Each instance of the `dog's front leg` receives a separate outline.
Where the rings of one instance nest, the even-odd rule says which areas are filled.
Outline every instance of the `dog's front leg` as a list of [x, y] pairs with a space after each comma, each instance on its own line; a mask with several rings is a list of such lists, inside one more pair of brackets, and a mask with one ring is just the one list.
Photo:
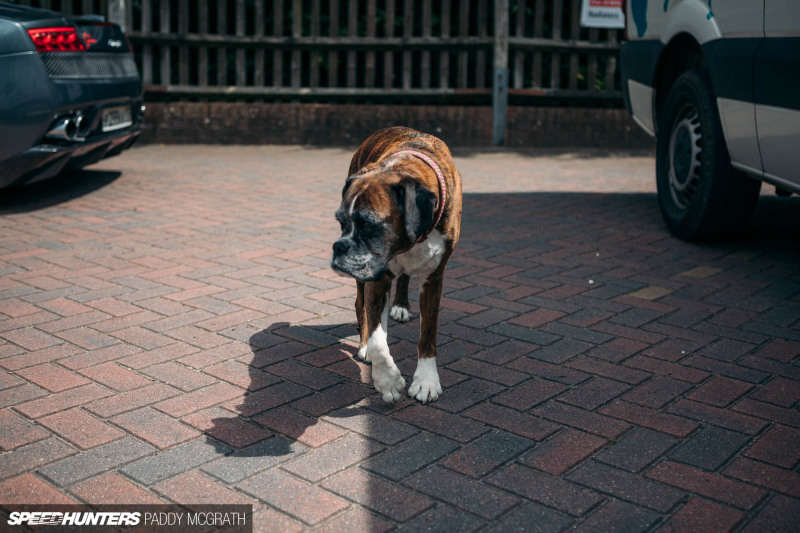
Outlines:
[[381, 395], [382, 399], [387, 402], [395, 402], [401, 398], [406, 383], [389, 352], [387, 333], [389, 308], [388, 303], [388, 294], [392, 279], [386, 278], [379, 281], [366, 283], [365, 288], [366, 307], [369, 336], [367, 344], [367, 356], [372, 364], [372, 374], [374, 386]]
[[422, 284], [420, 292], [420, 316], [421, 326], [418, 347], [418, 364], [408, 394], [423, 403], [436, 400], [442, 392], [436, 365], [437, 350], [436, 346], [437, 336], [438, 316], [442, 290], [443, 267], [429, 276]]

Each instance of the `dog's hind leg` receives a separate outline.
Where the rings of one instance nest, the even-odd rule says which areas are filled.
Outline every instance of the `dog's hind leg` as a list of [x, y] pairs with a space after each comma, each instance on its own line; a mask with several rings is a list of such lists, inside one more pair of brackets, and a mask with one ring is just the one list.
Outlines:
[[391, 316], [395, 321], [403, 323], [408, 322], [411, 318], [409, 301], [408, 296], [409, 276], [406, 274], [402, 274], [397, 280], [396, 284], [394, 301], [390, 312]]
[[363, 360], [368, 361], [368, 355], [367, 348], [369, 333], [368, 328], [367, 311], [365, 303], [365, 283], [357, 280], [357, 293], [355, 307], [360, 337], [358, 357]]

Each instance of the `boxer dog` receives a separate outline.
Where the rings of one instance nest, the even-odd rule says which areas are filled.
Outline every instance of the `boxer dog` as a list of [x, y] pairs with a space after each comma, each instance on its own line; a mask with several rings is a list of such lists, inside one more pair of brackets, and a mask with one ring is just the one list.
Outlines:
[[408, 394], [423, 403], [436, 400], [442, 393], [436, 365], [437, 326], [444, 271], [459, 238], [462, 206], [461, 180], [448, 148], [439, 138], [404, 127], [391, 127], [372, 134], [356, 151], [351, 161], [339, 208], [335, 215], [341, 226], [342, 235], [333, 245], [331, 266], [336, 273], [357, 279], [357, 292], [355, 306], [360, 336], [358, 358], [371, 362], [373, 383], [385, 402], [400, 400], [406, 383], [391, 356], [387, 341], [388, 317], [390, 313], [389, 294], [393, 279], [397, 280], [395, 297], [391, 310], [391, 317], [400, 323], [410, 320], [408, 293], [409, 275], [418, 275], [420, 289], [420, 332], [417, 367]]

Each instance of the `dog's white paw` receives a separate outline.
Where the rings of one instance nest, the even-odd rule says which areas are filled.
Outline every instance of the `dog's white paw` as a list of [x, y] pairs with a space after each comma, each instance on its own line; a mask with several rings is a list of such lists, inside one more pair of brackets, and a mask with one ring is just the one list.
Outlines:
[[395, 363], [381, 364], [373, 364], [372, 371], [373, 384], [385, 402], [390, 403], [398, 401], [402, 396], [405, 385], [405, 381]]
[[436, 400], [442, 393], [442, 391], [436, 366], [436, 362], [435, 358], [418, 359], [418, 364], [413, 379], [412, 383], [408, 391], [409, 396], [416, 398], [420, 402], [425, 403]]
[[411, 316], [410, 312], [407, 308], [399, 306], [393, 306], [390, 313], [393, 319], [398, 322], [405, 323], [411, 320]]
[[366, 345], [364, 346], [359, 347], [358, 353], [358, 357], [363, 361], [368, 362], [370, 361], [368, 354], [368, 350]]

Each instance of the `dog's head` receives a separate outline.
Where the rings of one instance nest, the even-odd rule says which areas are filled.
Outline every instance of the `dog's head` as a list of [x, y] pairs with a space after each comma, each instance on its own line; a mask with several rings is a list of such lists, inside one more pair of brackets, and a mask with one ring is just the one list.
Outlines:
[[437, 194], [428, 188], [420, 178], [421, 173], [428, 167], [416, 158], [399, 156], [384, 164], [371, 164], [348, 178], [342, 193], [342, 202], [335, 216], [341, 226], [342, 236], [333, 244], [332, 269], [342, 275], [350, 276], [360, 281], [377, 281], [386, 274], [389, 263], [397, 254], [409, 250], [432, 224], [439, 199]]

